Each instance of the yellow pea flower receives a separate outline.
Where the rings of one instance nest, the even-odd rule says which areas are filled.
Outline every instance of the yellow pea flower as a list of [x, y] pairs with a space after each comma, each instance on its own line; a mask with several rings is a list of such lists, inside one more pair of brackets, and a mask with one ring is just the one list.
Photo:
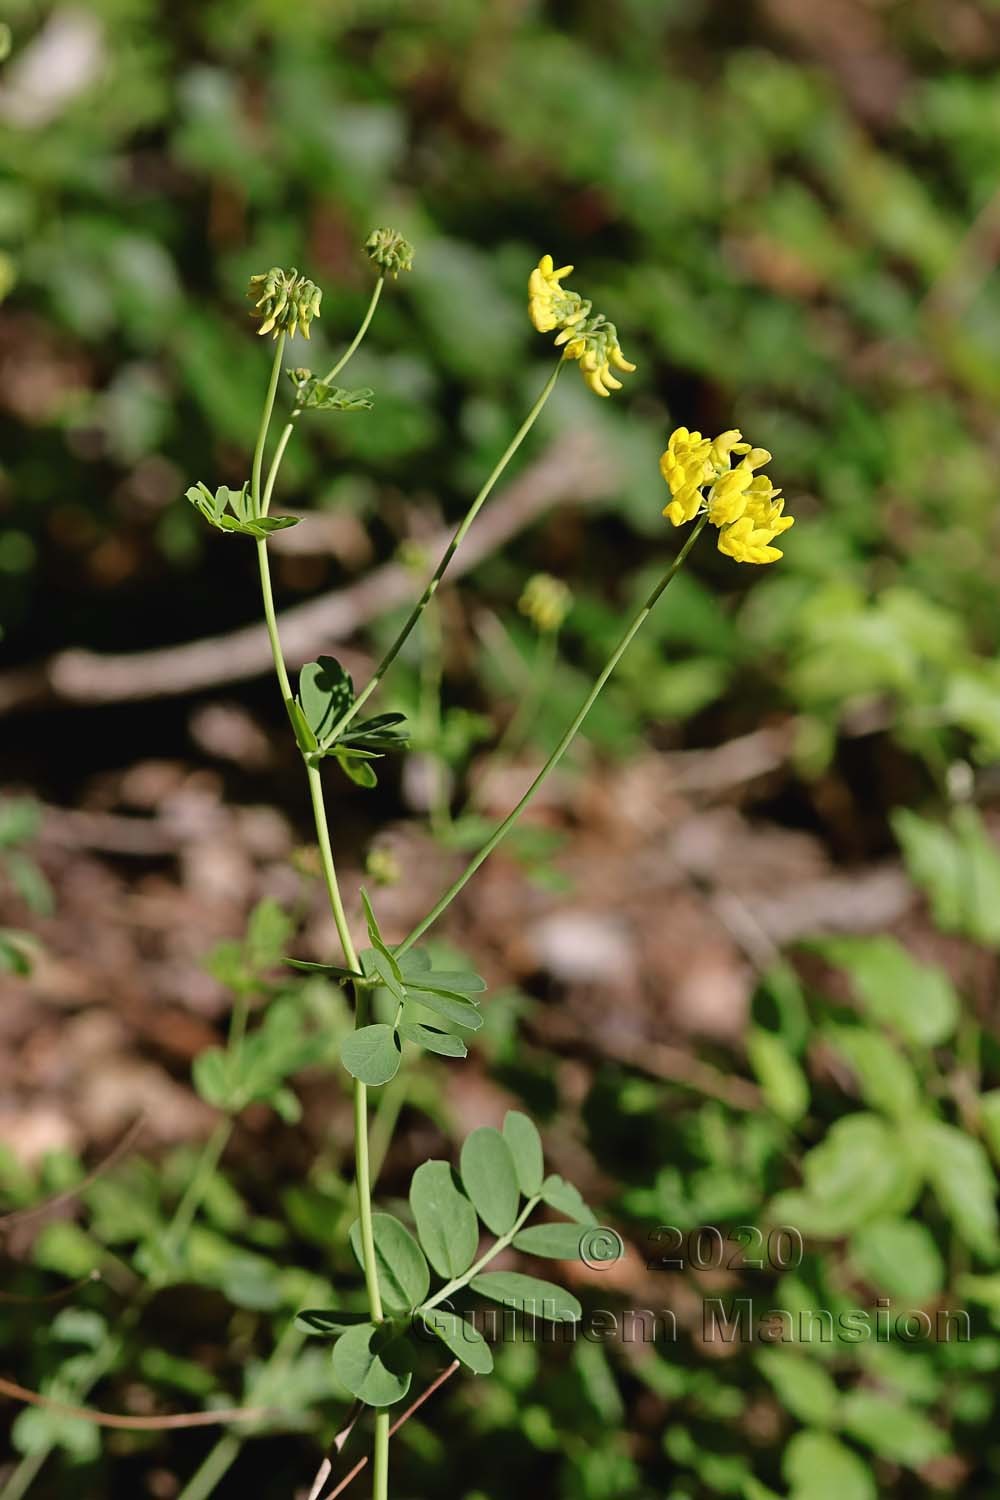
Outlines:
[[[719, 530], [718, 549], [739, 563], [766, 564], [780, 559], [783, 555], [782, 550], [770, 545], [777, 533], [771, 527], [757, 527], [750, 515], [745, 515], [732, 524]], [[785, 518], [789, 525], [793, 518]]]
[[684, 499], [681, 509], [684, 513], [680, 519], [674, 519], [673, 506], [668, 506], [664, 512], [678, 525], [694, 518], [700, 503], [700, 495], [693, 511], [687, 514], [690, 503], [690, 492], [713, 477], [715, 471], [710, 460], [712, 443], [699, 432], [691, 432], [685, 427], [680, 427], [671, 434], [667, 448], [660, 458], [660, 470], [675, 500]]
[[[684, 427], [675, 429], [660, 460], [660, 471], [673, 497], [662, 513], [677, 527], [703, 514], [719, 529], [718, 549], [738, 561], [761, 564], [775, 561], [784, 554], [771, 543], [793, 524], [793, 518], [784, 515], [781, 494], [766, 475], [756, 472], [772, 460], [769, 451], [746, 443], [738, 429], [728, 429], [712, 440]], [[741, 458], [734, 467], [733, 456]]]
[[721, 475], [712, 487], [707, 498], [708, 513], [711, 524], [720, 527], [733, 523], [743, 515], [746, 509], [746, 493], [753, 481], [753, 472], [742, 464]]
[[586, 384], [599, 396], [606, 397], [622, 387], [612, 371], [630, 372], [637, 368], [623, 355], [615, 326], [601, 314], [592, 315], [592, 303], [560, 283], [573, 269], [572, 264], [556, 268], [551, 255], [544, 255], [529, 275], [528, 294], [529, 315], [535, 328], [542, 333], [559, 330], [555, 345], [563, 348], [563, 358], [577, 361]]
[[581, 297], [560, 285], [562, 279], [571, 273], [574, 268], [571, 264], [556, 269], [551, 255], [545, 254], [529, 276], [529, 315], [536, 330], [543, 333], [570, 326], [586, 315]]

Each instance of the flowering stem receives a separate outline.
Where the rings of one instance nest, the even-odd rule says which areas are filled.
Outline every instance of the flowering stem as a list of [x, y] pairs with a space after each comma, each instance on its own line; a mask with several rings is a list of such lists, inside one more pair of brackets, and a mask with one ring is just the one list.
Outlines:
[[[366, 1289], [371, 1320], [377, 1324], [383, 1317], [374, 1246], [369, 1148], [367, 1086], [358, 1079], [353, 1079], [353, 1094], [355, 1179]], [[324, 881], [343, 954], [348, 967], [357, 971], [359, 963], [347, 921], [336, 872], [319, 767], [306, 761], [307, 778]], [[276, 624], [266, 543], [261, 539], [258, 548], [264, 610], [276, 673], [286, 706], [292, 695]], [[388, 1415], [378, 1410], [375, 1416], [374, 1481], [373, 1500], [388, 1500]], [[355, 1027], [359, 1029], [368, 1023], [368, 998], [365, 989], [355, 988]]]
[[286, 334], [282, 330], [277, 338], [270, 379], [261, 417], [253, 461], [251, 491], [254, 515], [261, 516], [267, 513], [261, 507], [261, 478], [264, 452], [280, 374]]
[[382, 292], [385, 280], [384, 272], [377, 280], [365, 315], [353, 340], [341, 357], [331, 368], [323, 378], [323, 383], [329, 385], [343, 369], [356, 351], [365, 336], [373, 317]]
[[[297, 407], [291, 414], [281, 433], [268, 472], [259, 513], [263, 516], [268, 516], [271, 499], [283, 457], [301, 410]], [[360, 345], [369, 327], [382, 292], [385, 276], [381, 275], [377, 281], [364, 317], [354, 338], [340, 358], [323, 378], [323, 384], [330, 384], [345, 366]]]
[[559, 762], [584, 721], [597, 698], [654, 606], [682, 566], [706, 523], [707, 516], [702, 515], [678, 555], [636, 614], [599, 675], [576, 715], [545, 763], [513, 810], [498, 826], [475, 855], [458, 878], [439, 899], [432, 909], [413, 929], [396, 950], [397, 955], [402, 955], [422, 936], [460, 892], [506, 835], [531, 801], [546, 778]]
[[465, 514], [424, 591], [397, 636], [376, 668], [368, 683], [330, 732], [332, 739], [340, 734], [375, 690], [405, 643], [427, 605], [433, 597], [445, 572], [479, 511], [512, 458], [533, 426], [555, 386], [563, 361], [561, 357], [531, 409]]

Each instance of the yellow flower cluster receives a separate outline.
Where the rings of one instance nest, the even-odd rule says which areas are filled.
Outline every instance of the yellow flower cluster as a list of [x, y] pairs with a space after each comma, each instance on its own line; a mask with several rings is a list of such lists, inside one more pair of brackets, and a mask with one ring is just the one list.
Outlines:
[[793, 525], [794, 518], [783, 514], [784, 499], [765, 474], [755, 472], [770, 462], [771, 453], [743, 441], [741, 432], [731, 428], [712, 440], [681, 426], [672, 433], [659, 465], [672, 497], [662, 513], [676, 526], [686, 524], [703, 511], [719, 530], [718, 549], [738, 562], [761, 564], [771, 563], [784, 555], [772, 544], [774, 539]]
[[544, 255], [529, 276], [529, 315], [535, 328], [542, 334], [558, 330], [555, 345], [563, 348], [563, 358], [577, 360], [585, 382], [599, 396], [605, 397], [622, 386], [611, 371], [632, 372], [636, 367], [623, 356], [615, 326], [601, 314], [592, 314], [592, 304], [561, 284], [563, 279], [573, 271], [572, 264], [556, 269], [551, 255]]

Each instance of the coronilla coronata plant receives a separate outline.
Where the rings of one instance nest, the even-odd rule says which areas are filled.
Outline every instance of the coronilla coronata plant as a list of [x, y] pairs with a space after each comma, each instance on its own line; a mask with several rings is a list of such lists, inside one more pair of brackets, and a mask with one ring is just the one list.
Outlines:
[[[615, 325], [563, 282], [573, 269], [543, 256], [528, 278], [530, 321], [539, 332], [555, 335], [556, 361], [532, 407], [473, 499], [405, 621], [365, 684], [359, 688], [339, 662], [324, 654], [304, 665], [294, 683], [285, 660], [270, 574], [269, 539], [297, 518], [269, 514], [287, 446], [302, 421], [363, 422], [378, 393], [344, 390], [335, 382], [368, 330], [386, 279], [411, 266], [413, 249], [394, 229], [378, 229], [364, 246], [379, 274], [364, 319], [346, 351], [321, 377], [296, 365], [281, 382], [286, 343], [320, 313], [320, 287], [296, 271], [273, 268], [250, 281], [261, 332], [276, 339], [249, 479], [239, 490], [200, 481], [189, 486], [187, 498], [214, 529], [249, 537], [256, 549], [263, 613], [280, 693], [300, 755], [314, 816], [319, 866], [339, 944], [321, 963], [288, 960], [341, 984], [352, 1002], [354, 1024], [339, 1053], [353, 1090], [356, 1223], [349, 1234], [364, 1282], [367, 1312], [351, 1315], [334, 1308], [303, 1310], [299, 1326], [332, 1342], [332, 1377], [372, 1414], [372, 1493], [376, 1500], [389, 1497], [389, 1409], [407, 1397], [429, 1335], [445, 1360], [483, 1377], [493, 1368], [489, 1343], [451, 1304], [454, 1296], [467, 1290], [527, 1315], [574, 1322], [582, 1313], [576, 1297], [553, 1282], [488, 1268], [508, 1248], [572, 1260], [593, 1216], [574, 1188], [556, 1175], [544, 1175], [541, 1139], [529, 1117], [511, 1111], [500, 1129], [476, 1129], [461, 1148], [457, 1177], [449, 1161], [424, 1161], [411, 1179], [407, 1220], [373, 1209], [374, 1174], [369, 1154], [369, 1093], [387, 1085], [415, 1051], [458, 1062], [482, 1024], [483, 980], [466, 965], [441, 969], [421, 940], [512, 827], [564, 755], [612, 673], [707, 524], [718, 528], [720, 549], [740, 562], [771, 562], [781, 555], [771, 542], [793, 523], [764, 470], [771, 457], [732, 428], [712, 440], [680, 426], [671, 436], [660, 466], [672, 496], [664, 512], [675, 525], [696, 524], [639, 609], [623, 626], [618, 642], [528, 789], [424, 916], [406, 934], [386, 934], [364, 890], [348, 904], [362, 911], [366, 942], [360, 947], [342, 895], [325, 805], [325, 781], [332, 764], [359, 789], [375, 786], [380, 761], [408, 750], [409, 729], [401, 713], [362, 714], [430, 604], [468, 530], [537, 420], [567, 362], [576, 361], [589, 388], [604, 398], [622, 386], [612, 372], [636, 368], [623, 357]], [[536, 677], [554, 664], [556, 636], [573, 602], [567, 581], [542, 572], [528, 581], [517, 606], [536, 631]], [[244, 1043], [245, 1016], [233, 1030], [229, 1056], [217, 1067], [199, 1066], [195, 1078], [208, 1102], [233, 1111], [259, 1095], [260, 1081], [239, 1085], [252, 1037]], [[374, 885], [407, 873], [375, 853], [367, 868]], [[279, 388], [294, 398], [276, 442], [270, 437]], [[527, 1223], [543, 1204], [561, 1222], [532, 1227]], [[423, 553], [410, 556], [410, 572], [424, 571]]]

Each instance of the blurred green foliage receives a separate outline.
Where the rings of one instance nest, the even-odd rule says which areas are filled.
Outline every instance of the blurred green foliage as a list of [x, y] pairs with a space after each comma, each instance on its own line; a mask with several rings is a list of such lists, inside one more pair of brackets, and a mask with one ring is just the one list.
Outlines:
[[[641, 367], [627, 394], [597, 408], [579, 381], [563, 380], [538, 441], [574, 422], [595, 427], [619, 464], [618, 497], [606, 513], [554, 524], [520, 543], [511, 565], [480, 568], [479, 594], [512, 608], [526, 570], [539, 562], [571, 578], [580, 602], [563, 644], [570, 660], [598, 655], [650, 550], [671, 548], [655, 456], [673, 422], [717, 430], [736, 422], [769, 449], [798, 519], [782, 569], [754, 577], [704, 549], [617, 693], [616, 719], [687, 718], [725, 700], [729, 718], [783, 704], [805, 714], [811, 774], [829, 761], [842, 717], [876, 701], [902, 742], [936, 773], [958, 752], [988, 761], [998, 754], [992, 405], [1000, 394], [1000, 295], [989, 265], [994, 188], [991, 7], [968, 4], [962, 29], [943, 0], [879, 13], [853, 0], [830, 22], [751, 6], [738, 23], [709, 0], [629, 0], [616, 8], [528, 4], [517, 11], [451, 0], [409, 8], [368, 0], [337, 6], [210, 3], [179, 8], [170, 27], [152, 0], [96, 0], [71, 10], [12, 0], [13, 45], [0, 90], [0, 247], [4, 270], [0, 569], [11, 649], [22, 658], [75, 637], [106, 646], [120, 630], [124, 598], [137, 642], [187, 639], [250, 613], [251, 566], [206, 544], [179, 498], [198, 473], [239, 485], [263, 384], [241, 298], [250, 273], [273, 263], [303, 265], [325, 288], [317, 361], [351, 333], [365, 304], [370, 279], [358, 245], [373, 222], [396, 222], [419, 246], [414, 272], [386, 298], [355, 375], [379, 384], [380, 403], [365, 421], [317, 424], [286, 461], [285, 503], [354, 507], [384, 547], [383, 499], [431, 489], [454, 514], [538, 386], [543, 354], [524, 316], [525, 273], [543, 248], [577, 262], [588, 289], [616, 318]], [[327, 562], [285, 580], [292, 589], [339, 577]], [[224, 596], [207, 581], [229, 570]]]
[[[655, 460], [671, 424], [741, 428], [771, 450], [797, 520], [782, 566], [762, 576], [700, 549], [587, 728], [608, 749], [628, 750], [648, 723], [706, 717], [707, 734], [757, 726], [768, 709], [800, 715], [799, 768], [808, 777], [827, 771], [842, 731], [873, 726], [941, 783], [956, 755], [986, 766], [1000, 756], [994, 410], [1000, 394], [1000, 289], [992, 269], [997, 213], [996, 5], [927, 0], [917, 7], [726, 5], [700, 0], [501, 4], [214, 0], [165, 8], [147, 0], [94, 0], [70, 8], [7, 0], [13, 47], [0, 78], [0, 612], [12, 661], [75, 641], [106, 648], [192, 639], [255, 614], [253, 559], [204, 537], [182, 493], [199, 474], [240, 486], [265, 378], [241, 297], [250, 274], [275, 263], [300, 265], [325, 288], [315, 364], [353, 333], [371, 286], [359, 245], [372, 223], [395, 222], [418, 246], [413, 274], [388, 293], [351, 377], [379, 391], [365, 421], [317, 424], [288, 451], [282, 505], [351, 510], [391, 553], [399, 495], [433, 495], [457, 515], [540, 385], [546, 362], [524, 314], [524, 278], [541, 250], [574, 261], [640, 366], [626, 393], [604, 404], [564, 377], [535, 445], [571, 425], [594, 428], [619, 465], [618, 497], [601, 511], [559, 517], [477, 571], [474, 596], [508, 615], [515, 662], [530, 660], [531, 634], [514, 612], [525, 576], [541, 567], [571, 580], [576, 598], [534, 732], [550, 738], [662, 551], [673, 546]], [[620, 1189], [608, 1211], [642, 1244], [653, 1226], [799, 1225], [808, 1242], [801, 1266], [732, 1277], [719, 1295], [804, 1311], [849, 1309], [882, 1294], [912, 1307], [970, 1310], [970, 1342], [704, 1347], [694, 1323], [658, 1347], [504, 1345], [493, 1380], [454, 1390], [398, 1439], [412, 1493], [494, 1500], [519, 1492], [668, 1500], [868, 1500], [954, 1492], [989, 1500], [1000, 1481], [995, 1429], [1000, 1340], [994, 1164], [1000, 1154], [1000, 1056], [945, 977], [885, 939], [821, 944], [808, 961], [829, 966], [806, 990], [784, 970], [761, 984], [746, 1052], [767, 1107], [756, 1114], [603, 1068], [585, 1104], [589, 1148]], [[325, 1356], [288, 1338], [295, 1309], [358, 1288], [351, 1262], [329, 1264], [353, 1213], [339, 1161], [324, 1155], [292, 1183], [214, 1173], [181, 1263], [162, 1264], [152, 1249], [193, 1168], [186, 1149], [155, 1169], [136, 1160], [87, 1187], [82, 1221], [48, 1224], [13, 1289], [29, 1295], [102, 1266], [127, 1292], [134, 1271], [160, 1278], [140, 1325], [117, 1328], [105, 1288], [85, 1288], [39, 1332], [37, 1307], [2, 1303], [3, 1338], [26, 1382], [61, 1396], [109, 1376], [108, 1406], [140, 1378], [179, 1403], [238, 1398], [296, 1408], [311, 1434], [264, 1438], [275, 1465], [238, 1468], [229, 1492], [287, 1495], [341, 1421]], [[215, 963], [270, 1018], [252, 1029], [258, 1073], [243, 1091], [295, 1116], [291, 1070], [332, 1055], [345, 1023], [338, 992], [321, 981], [274, 983], [252, 938]], [[961, 806], [948, 827], [897, 813], [894, 830], [941, 929], [996, 951], [1000, 867], [975, 811]], [[63, 1450], [34, 1493], [94, 1492], [136, 1494], [162, 1438], [100, 1435], [75, 1419], [30, 1409], [14, 1423], [19, 1454]], [[486, 645], [432, 749], [459, 766], [484, 731], [475, 711], [518, 690]], [[513, 1039], [524, 996], [493, 998], [484, 1034], [496, 1069], [547, 1099], [549, 1059]], [[52, 1157], [35, 1180], [4, 1159], [3, 1198], [14, 1208], [76, 1181], [80, 1164]], [[433, 1065], [389, 1099], [448, 1129]], [[17, 803], [6, 806], [4, 877], [32, 886]], [[338, 582], [347, 565], [324, 561], [318, 571], [283, 573], [283, 595]], [[184, 1435], [169, 1452], [173, 1472], [192, 1474], [210, 1441]], [[201, 1087], [217, 1103], [229, 1083], [207, 1061]], [[417, 663], [405, 704], [423, 704]], [[176, 1311], [198, 1297], [197, 1327]]]

